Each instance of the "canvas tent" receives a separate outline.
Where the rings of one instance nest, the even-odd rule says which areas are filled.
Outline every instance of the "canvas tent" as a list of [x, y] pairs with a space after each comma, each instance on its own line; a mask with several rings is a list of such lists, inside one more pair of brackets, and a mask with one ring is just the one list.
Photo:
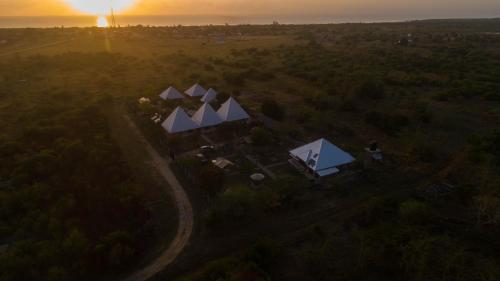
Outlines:
[[213, 126], [221, 124], [223, 121], [217, 114], [213, 108], [207, 103], [204, 103], [196, 113], [191, 118], [200, 128], [205, 127]]
[[210, 88], [201, 99], [201, 101], [205, 103], [209, 103], [214, 100], [217, 96], [218, 94], [214, 89]]
[[178, 90], [173, 87], [169, 87], [169, 88], [160, 94], [160, 98], [164, 100], [168, 100], [183, 99], [184, 97]]
[[174, 133], [178, 133], [193, 130], [198, 128], [198, 126], [195, 122], [191, 120], [187, 114], [181, 107], [177, 107], [167, 119], [162, 123], [162, 127], [169, 133], [173, 134]]
[[192, 86], [192, 87], [185, 91], [185, 95], [186, 94], [191, 97], [195, 97], [204, 96], [207, 91], [201, 86], [198, 84], [196, 84]]
[[243, 108], [239, 105], [237, 101], [231, 97], [225, 102], [225, 103], [221, 105], [220, 109], [216, 112], [223, 121], [228, 122], [247, 119], [251, 117], [245, 112]]
[[354, 162], [355, 158], [348, 153], [342, 150], [325, 139], [320, 139], [316, 141], [290, 151], [290, 155], [295, 159], [298, 160], [316, 174], [321, 177], [337, 173], [339, 172], [338, 167]]

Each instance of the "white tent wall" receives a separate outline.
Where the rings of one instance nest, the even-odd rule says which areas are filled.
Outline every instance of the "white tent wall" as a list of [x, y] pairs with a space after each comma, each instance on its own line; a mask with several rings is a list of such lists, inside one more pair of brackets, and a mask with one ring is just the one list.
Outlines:
[[217, 112], [220, 118], [226, 122], [236, 121], [240, 120], [249, 119], [250, 117], [248, 113], [242, 108], [234, 98], [230, 97], [225, 103], [223, 103]]
[[168, 100], [183, 99], [184, 97], [178, 90], [173, 87], [169, 87], [169, 88], [160, 94], [160, 98], [161, 98], [164, 100]]
[[196, 84], [192, 86], [192, 87], [185, 91], [185, 94], [191, 97], [199, 97], [204, 96], [207, 91], [201, 86], [198, 84]]
[[223, 120], [219, 117], [215, 111], [208, 103], [204, 103], [197, 112], [193, 115], [191, 119], [201, 128], [213, 126], [223, 123]]
[[210, 88], [201, 99], [201, 101], [205, 103], [209, 103], [215, 99], [218, 95], [218, 94], [214, 89]]
[[180, 107], [177, 107], [162, 124], [162, 126], [167, 132], [172, 134], [175, 133], [185, 132], [199, 128], [199, 127], [195, 122], [191, 120], [187, 113]]

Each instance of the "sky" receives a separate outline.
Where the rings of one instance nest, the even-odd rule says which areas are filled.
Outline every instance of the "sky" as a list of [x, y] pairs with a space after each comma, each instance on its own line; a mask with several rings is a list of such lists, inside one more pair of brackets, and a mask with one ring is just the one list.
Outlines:
[[[368, 17], [433, 18], [480, 17], [500, 17], [500, 0], [136, 0], [134, 6], [121, 13], [131, 15], [252, 15], [320, 15]], [[90, 0], [0, 0], [0, 16], [45, 16], [82, 14], [69, 5], [69, 1], [80, 1], [84, 2]], [[123, 0], [111, 0], [115, 1], [125, 1]]]

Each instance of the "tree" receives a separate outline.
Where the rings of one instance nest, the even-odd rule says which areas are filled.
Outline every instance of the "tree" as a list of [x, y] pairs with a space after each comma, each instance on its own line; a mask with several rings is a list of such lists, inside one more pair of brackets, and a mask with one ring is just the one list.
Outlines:
[[210, 194], [214, 194], [221, 190], [224, 184], [225, 180], [225, 175], [223, 171], [217, 167], [213, 165], [209, 164], [202, 167], [199, 174], [200, 186]]
[[254, 145], [263, 146], [269, 144], [272, 138], [271, 134], [264, 128], [260, 127], [255, 127], [251, 129], [251, 139]]
[[474, 205], [476, 209], [476, 223], [479, 225], [497, 225], [500, 221], [500, 198], [493, 195], [481, 195], [474, 198]]
[[254, 218], [259, 212], [261, 207], [255, 191], [245, 186], [234, 186], [219, 196], [216, 202], [209, 212], [208, 222], [212, 224], [225, 221], [234, 222], [240, 222], [245, 219]]

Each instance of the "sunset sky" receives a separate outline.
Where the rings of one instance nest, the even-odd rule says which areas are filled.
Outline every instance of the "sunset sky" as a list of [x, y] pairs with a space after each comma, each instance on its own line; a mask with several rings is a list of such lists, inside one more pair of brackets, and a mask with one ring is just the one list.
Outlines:
[[[500, 0], [365, 0], [137, 0], [135, 5], [122, 14], [151, 15], [262, 15], [283, 14], [292, 15], [313, 15], [360, 16], [383, 16], [424, 18], [435, 17], [495, 17], [500, 16]], [[53, 15], [71, 15], [80, 13], [67, 4], [67, 0], [0, 0], [0, 16], [30, 16]]]

